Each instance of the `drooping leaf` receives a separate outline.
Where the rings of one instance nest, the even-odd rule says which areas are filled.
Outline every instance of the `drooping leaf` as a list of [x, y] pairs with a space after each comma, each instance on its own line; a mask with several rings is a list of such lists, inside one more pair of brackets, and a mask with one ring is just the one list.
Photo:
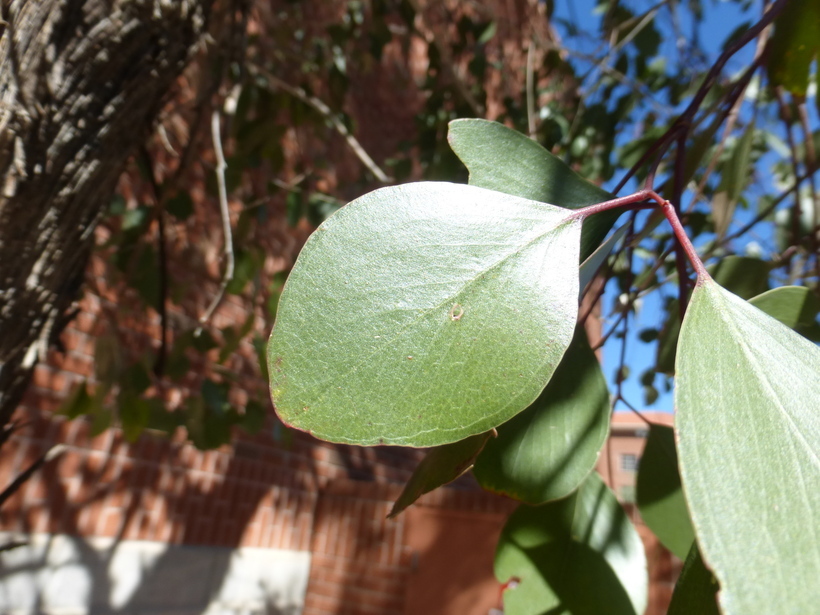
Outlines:
[[423, 495], [455, 480], [471, 468], [477, 456], [493, 433], [487, 432], [455, 442], [431, 448], [416, 468], [390, 512], [387, 518], [394, 518]]
[[749, 299], [768, 290], [768, 281], [770, 270], [770, 264], [757, 258], [742, 256], [729, 256], [719, 261], [715, 266], [710, 268], [710, 274], [717, 284], [744, 299]]
[[109, 332], [99, 335], [95, 338], [94, 349], [95, 360], [94, 365], [95, 376], [101, 388], [107, 391], [117, 382], [121, 375], [123, 358], [119, 340], [115, 334]]
[[790, 328], [815, 342], [820, 341], [820, 326], [817, 322], [817, 316], [820, 311], [820, 301], [807, 287], [787, 286], [770, 290], [749, 300], [751, 304], [760, 309]]
[[743, 134], [733, 147], [729, 158], [722, 170], [721, 181], [712, 202], [712, 209], [715, 231], [720, 239], [724, 236], [734, 215], [735, 209], [738, 201], [748, 184], [752, 174], [751, 155], [755, 132], [755, 127], [752, 122], [746, 128]]
[[100, 407], [101, 401], [98, 395], [93, 396], [89, 394], [86, 380], [77, 385], [71, 394], [61, 405], [58, 414], [65, 415], [70, 419], [74, 419], [85, 414], [95, 414]]
[[667, 304], [666, 309], [666, 320], [660, 331], [658, 337], [658, 344], [656, 352], [656, 362], [655, 369], [660, 373], [673, 375], [675, 371], [675, 358], [680, 330], [679, 299], [670, 299]]
[[112, 411], [108, 408], [99, 406], [91, 416], [91, 423], [89, 432], [92, 437], [98, 436], [111, 426], [113, 415]]
[[579, 288], [582, 292], [587, 286], [596, 276], [601, 266], [609, 255], [614, 247], [618, 242], [627, 232], [629, 225], [623, 225], [618, 229], [587, 258], [581, 265], [579, 271]]
[[719, 615], [716, 597], [718, 585], [712, 573], [705, 567], [696, 544], [692, 544], [675, 588], [667, 615]]
[[493, 429], [531, 404], [542, 391], [569, 345], [577, 314], [579, 222], [560, 208], [474, 187], [444, 183], [424, 182], [377, 190], [347, 205], [319, 228], [306, 243], [283, 291], [268, 349], [268, 363], [274, 406], [285, 423], [325, 439], [347, 443], [436, 446]]
[[820, 601], [820, 457], [820, 348], [709, 279], [702, 279], [695, 288], [682, 329], [677, 359], [676, 424], [682, 482], [704, 560], [713, 571], [721, 586], [719, 598], [723, 613], [811, 613]]
[[811, 65], [820, 50], [820, 40], [817, 35], [820, 30], [820, 4], [814, 0], [801, 2], [788, 2], [775, 21], [774, 33], [770, 43], [771, 48], [768, 57], [768, 69], [769, 77], [773, 85], [782, 86], [793, 94], [802, 96], [806, 95], [808, 89]]
[[640, 537], [613, 495], [597, 474], [591, 474], [579, 489], [570, 497], [537, 507], [522, 505], [509, 518], [502, 532], [495, 558], [495, 575], [502, 584], [513, 578], [518, 580], [517, 585], [504, 592], [504, 612], [510, 615], [530, 615], [563, 614], [582, 615], [619, 614], [640, 615], [645, 611], [647, 596], [647, 577], [644, 550]]
[[[448, 141], [453, 150], [469, 171], [469, 184], [541, 202], [550, 203], [563, 207], [573, 209], [602, 202], [614, 198], [609, 193], [582, 178], [565, 163], [530, 138], [499, 123], [480, 119], [459, 119], [449, 123]], [[607, 212], [590, 217], [584, 224], [581, 245], [581, 258], [586, 259], [601, 243], [620, 214], [616, 212]]]
[[609, 393], [600, 365], [580, 328], [549, 383], [537, 400], [527, 409], [498, 428], [498, 437], [489, 441], [478, 457], [473, 471], [480, 484], [486, 489], [532, 504], [539, 504], [566, 496], [576, 489], [593, 470], [609, 429], [610, 410]]
[[665, 425], [652, 424], [641, 459], [636, 483], [636, 500], [642, 519], [658, 538], [662, 544], [680, 559], [685, 560], [694, 540], [694, 534], [681, 487], [673, 429]]
[[264, 427], [267, 417], [267, 409], [263, 404], [255, 400], [250, 400], [246, 405], [241, 420], [241, 425], [244, 430], [251, 434], [256, 434]]
[[135, 442], [150, 422], [151, 414], [151, 407], [147, 401], [137, 396], [127, 389], [123, 389], [118, 396], [118, 412], [124, 437], [129, 442]]

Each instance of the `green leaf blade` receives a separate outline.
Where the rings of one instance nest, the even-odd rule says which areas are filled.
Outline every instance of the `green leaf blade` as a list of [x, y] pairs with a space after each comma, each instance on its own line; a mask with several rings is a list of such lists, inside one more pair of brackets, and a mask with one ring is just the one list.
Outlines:
[[484, 488], [530, 504], [538, 504], [565, 497], [575, 490], [593, 470], [609, 430], [610, 416], [609, 391], [598, 361], [581, 330], [573, 341], [549, 383], [537, 400], [527, 409], [498, 428], [498, 437], [489, 441], [477, 459], [473, 473]]
[[784, 286], [767, 291], [750, 299], [750, 304], [765, 312], [785, 325], [811, 340], [816, 342], [820, 340], [820, 326], [817, 322], [817, 316], [820, 311], [820, 302], [809, 288], [797, 286]]
[[579, 221], [560, 208], [469, 186], [430, 182], [381, 189], [356, 200], [323, 223], [306, 244], [285, 286], [267, 351], [273, 404], [284, 422], [323, 439], [346, 443], [437, 446], [490, 430], [520, 412], [540, 394], [570, 343], [577, 313]]
[[652, 424], [640, 463], [636, 487], [636, 500], [642, 519], [658, 538], [664, 546], [681, 559], [685, 560], [694, 540], [694, 534], [681, 487], [673, 429], [664, 425]]
[[683, 326], [677, 360], [676, 422], [682, 481], [702, 555], [721, 585], [719, 600], [724, 613], [776, 612], [781, 613], [813, 612], [820, 599], [820, 490], [820, 378], [820, 348], [708, 279], [696, 286]]
[[392, 518], [399, 514], [423, 495], [457, 479], [471, 468], [477, 456], [484, 447], [492, 432], [472, 436], [460, 441], [431, 448], [416, 468], [402, 492], [387, 517]]
[[[599, 203], [613, 198], [611, 194], [582, 178], [565, 163], [532, 139], [497, 122], [479, 119], [459, 119], [449, 123], [448, 140], [452, 149], [469, 170], [469, 184], [541, 202], [550, 203], [572, 209]], [[619, 215], [617, 210], [591, 216], [584, 224], [581, 247], [582, 258], [586, 259], [598, 248]]]
[[696, 544], [692, 544], [674, 591], [667, 615], [720, 615], [717, 605], [716, 596], [718, 586], [712, 574], [706, 567], [701, 557]]
[[502, 584], [513, 578], [519, 579], [518, 585], [504, 592], [504, 612], [514, 615], [571, 613], [575, 615], [639, 615], [645, 611], [647, 596], [646, 562], [642, 540], [613, 495], [597, 474], [591, 474], [577, 492], [567, 498], [538, 507], [520, 506], [507, 521], [498, 544], [495, 561], [495, 575]]

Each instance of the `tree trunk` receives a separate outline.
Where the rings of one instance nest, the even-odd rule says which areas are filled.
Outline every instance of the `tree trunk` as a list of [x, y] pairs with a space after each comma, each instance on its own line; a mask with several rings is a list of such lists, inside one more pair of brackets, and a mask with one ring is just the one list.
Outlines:
[[94, 226], [110, 200], [117, 180], [129, 155], [146, 139], [165, 96], [205, 33], [212, 0], [1, 0], [3, 22], [0, 26], [0, 428], [8, 423], [31, 378], [33, 367], [65, 324], [65, 313], [76, 297], [93, 242]]

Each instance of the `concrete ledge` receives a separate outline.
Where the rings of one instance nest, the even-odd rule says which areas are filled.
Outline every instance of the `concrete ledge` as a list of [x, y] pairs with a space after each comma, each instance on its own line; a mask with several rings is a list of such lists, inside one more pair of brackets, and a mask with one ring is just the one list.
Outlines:
[[0, 554], [0, 612], [11, 615], [300, 615], [303, 608], [310, 566], [310, 552], [273, 549], [247, 548], [232, 549], [202, 546], [170, 545], [157, 542], [40, 534], [28, 535], [0, 532], [0, 545], [13, 540], [25, 540], [28, 544]]

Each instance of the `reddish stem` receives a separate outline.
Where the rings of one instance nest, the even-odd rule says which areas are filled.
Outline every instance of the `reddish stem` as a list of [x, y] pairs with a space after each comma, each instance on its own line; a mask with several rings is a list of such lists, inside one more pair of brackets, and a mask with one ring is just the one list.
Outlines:
[[[660, 207], [673, 229], [675, 235], [700, 280], [704, 280], [710, 277], [704, 265], [681, 223], [676, 210], [670, 202], [664, 199], [653, 190], [640, 190], [630, 195], [610, 200], [578, 209], [569, 214], [569, 219], [584, 219], [591, 215], [623, 207], [632, 210]], [[656, 204], [649, 205], [642, 202], [652, 200]]]

